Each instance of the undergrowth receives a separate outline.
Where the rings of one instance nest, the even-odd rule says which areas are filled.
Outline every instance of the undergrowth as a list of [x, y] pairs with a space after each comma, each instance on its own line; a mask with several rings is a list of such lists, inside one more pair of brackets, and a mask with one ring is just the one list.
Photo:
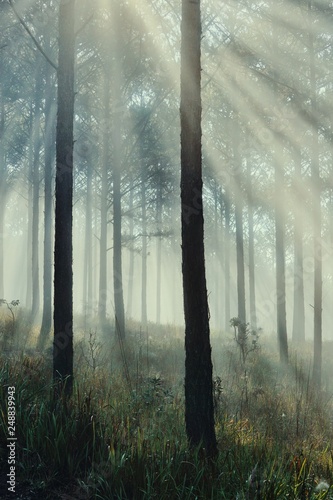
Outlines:
[[[213, 460], [208, 460], [202, 449], [190, 450], [187, 444], [184, 422], [183, 366], [183, 345], [179, 340], [156, 333], [150, 336], [134, 330], [127, 336], [130, 343], [130, 383], [125, 379], [116, 352], [106, 357], [108, 347], [99, 341], [91, 331], [76, 343], [75, 382], [73, 396], [67, 404], [52, 399], [52, 366], [50, 355], [23, 352], [0, 358], [0, 440], [1, 478], [7, 475], [7, 388], [15, 385], [16, 411], [16, 466], [18, 498], [119, 499], [316, 499], [333, 498], [332, 479], [332, 404], [330, 390], [317, 391], [312, 387], [308, 359], [293, 354], [287, 374], [282, 372], [275, 353], [263, 345], [261, 349], [249, 354], [245, 363], [240, 363], [237, 347], [231, 338], [215, 351], [214, 398], [219, 455]], [[3, 478], [0, 487], [7, 488]]]

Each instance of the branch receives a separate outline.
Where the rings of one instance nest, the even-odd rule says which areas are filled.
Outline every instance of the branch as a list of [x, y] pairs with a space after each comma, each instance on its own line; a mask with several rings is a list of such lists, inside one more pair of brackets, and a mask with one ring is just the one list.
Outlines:
[[12, 0], [9, 0], [9, 3], [12, 8], [12, 9], [19, 21], [30, 36], [36, 47], [42, 54], [52, 67], [57, 71], [57, 66], [49, 57], [45, 52], [40, 44], [33, 35], [31, 31], [25, 22], [17, 11], [14, 5]]
[[75, 35], [76, 38], [77, 36], [85, 27], [93, 18], [94, 16], [94, 14], [91, 14], [89, 17], [76, 32]]

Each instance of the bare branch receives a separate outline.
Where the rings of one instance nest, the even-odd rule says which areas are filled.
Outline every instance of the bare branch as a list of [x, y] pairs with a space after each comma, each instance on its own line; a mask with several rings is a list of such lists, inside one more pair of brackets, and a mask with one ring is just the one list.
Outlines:
[[9, 0], [9, 3], [12, 8], [12, 9], [19, 21], [30, 36], [36, 47], [42, 54], [52, 67], [57, 71], [57, 66], [49, 57], [45, 52], [40, 44], [33, 35], [31, 31], [16, 9], [14, 5], [12, 0]]
[[76, 32], [75, 35], [76, 38], [77, 36], [85, 27], [93, 18], [94, 16], [94, 14], [91, 14], [89, 17]]

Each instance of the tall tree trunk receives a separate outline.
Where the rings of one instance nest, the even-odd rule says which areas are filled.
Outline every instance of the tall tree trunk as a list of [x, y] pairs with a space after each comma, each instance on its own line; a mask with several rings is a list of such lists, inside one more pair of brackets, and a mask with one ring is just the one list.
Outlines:
[[210, 456], [217, 453], [217, 448], [214, 424], [214, 414], [212, 388], [212, 369], [208, 305], [205, 273], [202, 192], [201, 108], [201, 79], [200, 48], [201, 32], [200, 1], [182, 0], [181, 51], [181, 96], [180, 109], [181, 131], [181, 206], [182, 228], [182, 261], [185, 327], [185, 415], [186, 431], [190, 445], [195, 446], [202, 445]]
[[122, 139], [121, 133], [122, 125], [122, 115], [121, 106], [122, 102], [121, 87], [121, 83], [122, 67], [121, 63], [122, 49], [122, 40], [121, 24], [122, 20], [121, 11], [121, 3], [115, 0], [113, 4], [114, 14], [114, 27], [113, 52], [115, 55], [114, 75], [113, 98], [116, 105], [113, 115], [113, 152], [114, 156], [113, 169], [113, 283], [114, 293], [115, 325], [117, 334], [119, 339], [125, 339], [125, 317], [123, 291], [122, 264], [122, 237], [121, 182], [122, 152], [121, 153]]
[[[277, 336], [280, 360], [281, 364], [287, 364], [289, 355], [288, 350], [287, 324], [286, 313], [286, 296], [285, 273], [285, 210], [283, 201], [284, 199], [284, 152], [280, 137], [276, 134], [275, 139], [275, 148], [273, 152], [274, 177], [275, 187], [274, 201], [275, 205], [275, 247], [276, 271], [277, 331]], [[273, 92], [276, 105], [278, 105], [278, 91], [276, 82], [277, 78], [275, 69], [273, 72]], [[279, 39], [275, 23], [274, 22], [272, 27], [273, 41], [273, 51], [279, 44]]]
[[[219, 237], [220, 237], [218, 223], [219, 225], [219, 212], [218, 208], [219, 202], [219, 187], [218, 182], [214, 179], [214, 233], [215, 231], [214, 238], [214, 248], [216, 253], [219, 257], [220, 250]], [[213, 277], [215, 288], [215, 293], [214, 308], [213, 312], [215, 321], [215, 327], [218, 328], [220, 327], [220, 296], [219, 292], [220, 286], [220, 277], [216, 267]]]
[[313, 117], [311, 165], [312, 195], [313, 225], [314, 274], [314, 349], [313, 372], [313, 381], [319, 387], [321, 386], [322, 368], [322, 255], [321, 232], [321, 197], [320, 178], [319, 155], [319, 134], [318, 127], [316, 123], [317, 117], [316, 78], [314, 35], [312, 28], [314, 25], [312, 1], [308, 1], [308, 10], [310, 22], [309, 45], [310, 69], [310, 84], [311, 106], [311, 113]]
[[53, 147], [54, 139], [54, 121], [55, 117], [54, 108], [54, 86], [51, 77], [51, 67], [46, 62], [45, 87], [45, 152], [44, 169], [45, 173], [44, 178], [44, 238], [43, 261], [43, 267], [44, 271], [43, 278], [43, 313], [38, 345], [42, 349], [50, 334], [52, 322], [52, 176], [54, 156], [54, 151]]
[[72, 243], [73, 166], [73, 129], [74, 107], [74, 81], [75, 43], [74, 24], [75, 0], [61, 0], [59, 11], [59, 53], [57, 74], [58, 78], [58, 107], [56, 137], [56, 162], [55, 211], [54, 294], [54, 345], [53, 376], [58, 393], [64, 388], [67, 395], [72, 394], [73, 374], [73, 286], [72, 263], [73, 254]]
[[134, 239], [133, 241], [134, 233], [134, 223], [133, 219], [134, 215], [133, 210], [133, 205], [134, 191], [132, 173], [130, 173], [130, 188], [129, 186], [130, 191], [129, 196], [130, 196], [129, 201], [129, 218], [130, 216], [129, 225], [129, 246], [130, 256], [128, 276], [128, 284], [127, 307], [127, 317], [130, 318], [132, 317], [133, 288], [134, 272]]
[[230, 307], [230, 202], [229, 193], [225, 191], [224, 198], [225, 227], [224, 242], [225, 242], [224, 247], [224, 271], [225, 275], [224, 278], [225, 300], [225, 330], [227, 333], [230, 329], [231, 310]]
[[41, 55], [38, 55], [36, 63], [37, 65], [35, 91], [33, 130], [32, 136], [33, 144], [33, 171], [32, 176], [33, 188], [33, 198], [32, 227], [32, 314], [32, 320], [33, 322], [39, 312], [40, 302], [39, 271], [39, 195], [40, 173], [39, 165], [40, 157], [41, 135], [40, 131], [41, 113], [42, 78], [41, 61]]
[[[117, 333], [123, 340], [125, 336], [125, 318], [123, 292], [122, 269], [122, 225], [121, 202], [121, 194], [120, 161], [120, 152], [119, 149], [115, 156], [116, 160], [115, 161], [113, 173], [113, 238], [113, 277], [114, 295], [115, 317], [115, 324]], [[116, 148], [119, 148], [120, 143], [118, 141]]]
[[299, 187], [302, 179], [301, 162], [301, 152], [298, 146], [295, 155], [295, 191], [293, 194], [295, 206], [294, 211], [294, 297], [293, 320], [292, 341], [300, 345], [305, 342], [305, 321], [304, 298], [303, 260], [303, 223], [302, 202], [304, 194], [302, 189]]
[[284, 198], [284, 179], [283, 154], [279, 145], [276, 145], [276, 149], [274, 153], [275, 173], [275, 243], [276, 265], [276, 283], [277, 305], [277, 331], [280, 361], [284, 364], [288, 364], [288, 346], [287, 333], [286, 310], [285, 266], [285, 215], [282, 201]]
[[141, 191], [141, 195], [142, 235], [142, 265], [141, 288], [141, 325], [144, 330], [147, 326], [147, 231], [146, 208], [146, 188], [145, 181], [144, 166], [142, 166]]
[[107, 225], [108, 199], [108, 171], [110, 155], [109, 146], [109, 129], [108, 125], [110, 122], [110, 79], [109, 64], [106, 65], [104, 77], [103, 101], [104, 117], [104, 128], [102, 132], [103, 136], [102, 165], [101, 192], [101, 210], [100, 233], [100, 253], [99, 282], [99, 306], [98, 304], [99, 320], [102, 326], [105, 324], [106, 316], [107, 292]]
[[232, 139], [233, 145], [234, 169], [234, 173], [236, 189], [235, 196], [235, 214], [236, 236], [236, 247], [237, 269], [237, 286], [238, 308], [238, 317], [241, 322], [239, 328], [244, 330], [246, 322], [245, 290], [244, 250], [243, 225], [243, 206], [241, 186], [242, 186], [242, 174], [241, 159], [239, 153], [240, 142], [239, 131], [239, 122], [237, 114], [235, 112], [233, 115]]
[[157, 273], [156, 282], [156, 323], [159, 325], [161, 322], [161, 278], [162, 256], [162, 237], [161, 235], [162, 227], [162, 182], [160, 178], [159, 186], [158, 184], [157, 191], [156, 209], [157, 215], [157, 233], [158, 231], [157, 240], [157, 254], [156, 269]]
[[[28, 186], [27, 203], [27, 275], [26, 304], [26, 308], [31, 311], [32, 303], [32, 231], [33, 197], [33, 188], [32, 190], [33, 182], [33, 145], [31, 139], [29, 142], [28, 160], [27, 169]], [[33, 124], [33, 111], [31, 103], [30, 111], [29, 124], [30, 133], [32, 136]]]
[[85, 321], [92, 316], [92, 221], [92, 175], [93, 171], [89, 160], [86, 165], [87, 173], [86, 211], [85, 212], [85, 235], [84, 258], [83, 281], [83, 310], [85, 317]]
[[251, 164], [249, 160], [247, 160], [247, 182], [248, 204], [248, 209], [249, 253], [249, 294], [250, 316], [250, 322], [253, 329], [257, 331], [256, 299], [255, 282], [255, 263], [254, 240], [254, 227], [253, 204], [252, 187], [251, 168]]

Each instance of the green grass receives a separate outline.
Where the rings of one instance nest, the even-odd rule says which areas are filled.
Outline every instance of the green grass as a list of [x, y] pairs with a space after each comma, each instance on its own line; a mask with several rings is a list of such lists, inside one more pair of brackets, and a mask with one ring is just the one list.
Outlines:
[[[213, 338], [213, 353], [215, 368], [214, 394], [216, 410], [216, 429], [220, 453], [214, 461], [208, 460], [202, 450], [189, 450], [185, 434], [183, 380], [183, 343], [177, 330], [151, 327], [149, 334], [144, 336], [134, 323], [126, 341], [130, 383], [125, 379], [115, 342], [110, 347], [88, 332], [84, 335], [77, 334], [74, 390], [72, 399], [64, 406], [61, 401], [54, 402], [52, 396], [52, 362], [47, 355], [19, 352], [0, 359], [0, 453], [2, 478], [7, 474], [7, 416], [6, 399], [8, 386], [16, 386], [16, 467], [18, 491], [28, 498], [127, 499], [316, 499], [333, 498], [333, 488], [318, 490], [321, 481], [332, 484], [332, 396], [329, 386], [319, 393], [312, 386], [307, 355], [292, 355], [288, 373], [282, 372], [274, 350], [264, 344], [259, 352], [249, 356], [244, 367], [239, 361], [239, 354], [231, 338], [223, 341]], [[325, 372], [323, 380], [330, 380], [329, 372]]]

